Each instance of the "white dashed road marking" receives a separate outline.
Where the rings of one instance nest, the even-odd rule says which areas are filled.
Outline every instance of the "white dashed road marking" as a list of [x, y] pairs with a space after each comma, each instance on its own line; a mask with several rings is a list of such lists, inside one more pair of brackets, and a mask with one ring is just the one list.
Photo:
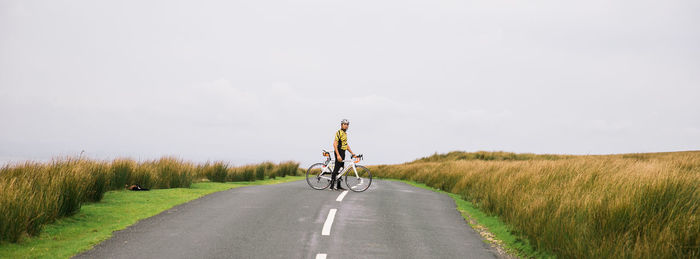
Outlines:
[[[330, 235], [330, 231], [332, 226], [337, 209], [331, 209], [323, 226], [322, 232], [322, 236], [328, 236]], [[348, 190], [344, 191], [337, 197], [336, 201], [341, 202], [347, 194]], [[320, 253], [316, 255], [316, 259], [326, 259], [327, 255], [327, 254]]]
[[322, 236], [329, 236], [330, 234], [331, 227], [333, 223], [334, 218], [337, 211], [337, 209], [331, 209], [329, 212], [328, 216], [323, 226], [322, 232]]
[[345, 196], [348, 192], [347, 190], [345, 191], [344, 191], [337, 197], [336, 201], [341, 202]]

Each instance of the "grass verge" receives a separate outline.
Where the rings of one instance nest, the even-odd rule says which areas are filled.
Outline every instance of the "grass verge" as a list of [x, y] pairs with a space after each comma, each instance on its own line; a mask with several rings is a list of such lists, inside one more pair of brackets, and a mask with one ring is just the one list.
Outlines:
[[430, 190], [450, 196], [455, 202], [458, 210], [468, 224], [484, 238], [485, 242], [492, 244], [501, 252], [506, 253], [511, 256], [523, 258], [557, 258], [554, 255], [534, 250], [526, 238], [517, 235], [503, 222], [496, 216], [491, 216], [478, 209], [474, 204], [461, 198], [459, 195], [450, 193], [437, 189], [433, 188], [422, 183], [412, 181], [396, 179], [382, 179], [384, 180], [399, 181], [417, 187]]
[[62, 218], [51, 224], [45, 225], [42, 232], [36, 237], [27, 237], [19, 243], [6, 243], [0, 244], [0, 258], [67, 258], [89, 249], [112, 236], [112, 232], [123, 229], [141, 220], [158, 214], [177, 205], [199, 198], [205, 195], [220, 191], [244, 186], [273, 184], [294, 181], [304, 179], [304, 176], [285, 176], [287, 177], [250, 182], [228, 182], [224, 183], [208, 182], [193, 183], [190, 188], [157, 189], [146, 192], [138, 192], [118, 190], [106, 192], [101, 202], [84, 204], [78, 213], [73, 216]]

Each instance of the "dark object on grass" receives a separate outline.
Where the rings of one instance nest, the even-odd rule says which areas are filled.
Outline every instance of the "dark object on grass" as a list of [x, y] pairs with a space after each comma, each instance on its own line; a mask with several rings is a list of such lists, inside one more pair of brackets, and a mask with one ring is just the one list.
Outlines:
[[129, 190], [136, 191], [149, 191], [149, 189], [143, 188], [139, 185], [130, 185], [132, 186], [125, 185], [125, 188]]

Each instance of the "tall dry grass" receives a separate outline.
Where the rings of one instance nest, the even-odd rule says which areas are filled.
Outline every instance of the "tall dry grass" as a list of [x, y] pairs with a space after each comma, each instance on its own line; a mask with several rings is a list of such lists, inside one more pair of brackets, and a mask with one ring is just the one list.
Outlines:
[[220, 162], [207, 163], [198, 167], [196, 175], [201, 179], [207, 179], [214, 182], [239, 181], [251, 181], [269, 179], [274, 179], [277, 177], [284, 177], [288, 175], [292, 176], [299, 175], [300, 173], [299, 163], [290, 161], [277, 164], [270, 162], [265, 162], [258, 164], [233, 167], [226, 163], [218, 161]]
[[[175, 158], [165, 157], [160, 159], [140, 162], [129, 159], [118, 159], [111, 161], [98, 161], [85, 159], [67, 158], [56, 159], [48, 163], [30, 162], [5, 166], [0, 169], [0, 242], [18, 242], [24, 235], [33, 236], [39, 234], [42, 226], [59, 218], [72, 215], [79, 211], [84, 202], [99, 202], [106, 191], [122, 189], [127, 185], [137, 184], [145, 188], [189, 188], [194, 181], [206, 179], [219, 182], [230, 181], [253, 181], [257, 179], [272, 178], [277, 176], [298, 175], [299, 163], [287, 162], [278, 164], [268, 163], [238, 167], [232, 167], [223, 162], [207, 163], [203, 165], [198, 165]], [[262, 172], [261, 176], [255, 173]]]
[[[700, 258], [700, 152], [679, 152], [675, 153], [636, 154], [597, 156], [566, 156], [527, 160], [494, 158], [487, 161], [478, 159], [448, 160], [444, 157], [476, 157], [470, 154], [443, 156], [441, 162], [430, 162], [426, 159], [399, 165], [373, 166], [372, 173], [380, 177], [412, 180], [425, 183], [430, 186], [461, 195], [464, 199], [472, 201], [484, 211], [498, 216], [520, 234], [526, 236], [536, 249], [549, 251], [563, 258]], [[511, 157], [510, 153], [494, 154], [485, 157], [502, 156]]]

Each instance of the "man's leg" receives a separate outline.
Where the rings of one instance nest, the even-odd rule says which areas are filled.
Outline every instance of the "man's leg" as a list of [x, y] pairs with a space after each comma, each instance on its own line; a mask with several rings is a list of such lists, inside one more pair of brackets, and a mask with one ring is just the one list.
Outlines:
[[335, 189], [336, 176], [338, 175], [340, 167], [344, 166], [342, 162], [339, 163], [336, 159], [335, 165], [334, 163], [334, 168], [331, 175], [331, 181], [330, 188], [331, 190]]
[[[340, 149], [339, 150], [339, 154], [341, 157], [341, 161], [338, 161], [336, 157], [336, 159], [333, 172], [332, 171], [331, 180], [331, 184], [330, 189], [335, 189], [336, 176], [338, 175], [340, 168], [344, 166], [344, 162], [343, 161], [345, 157], [345, 151]], [[337, 181], [338, 183], [341, 181]]]
[[[335, 182], [337, 183], [336, 189], [341, 189], [341, 181], [339, 177]], [[344, 159], [345, 161], [345, 153], [347, 153], [343, 150], [339, 152], [343, 161]], [[340, 163], [340, 167], [344, 167], [344, 162], [342, 161]], [[337, 163], [336, 166], [337, 167], [338, 167]]]

